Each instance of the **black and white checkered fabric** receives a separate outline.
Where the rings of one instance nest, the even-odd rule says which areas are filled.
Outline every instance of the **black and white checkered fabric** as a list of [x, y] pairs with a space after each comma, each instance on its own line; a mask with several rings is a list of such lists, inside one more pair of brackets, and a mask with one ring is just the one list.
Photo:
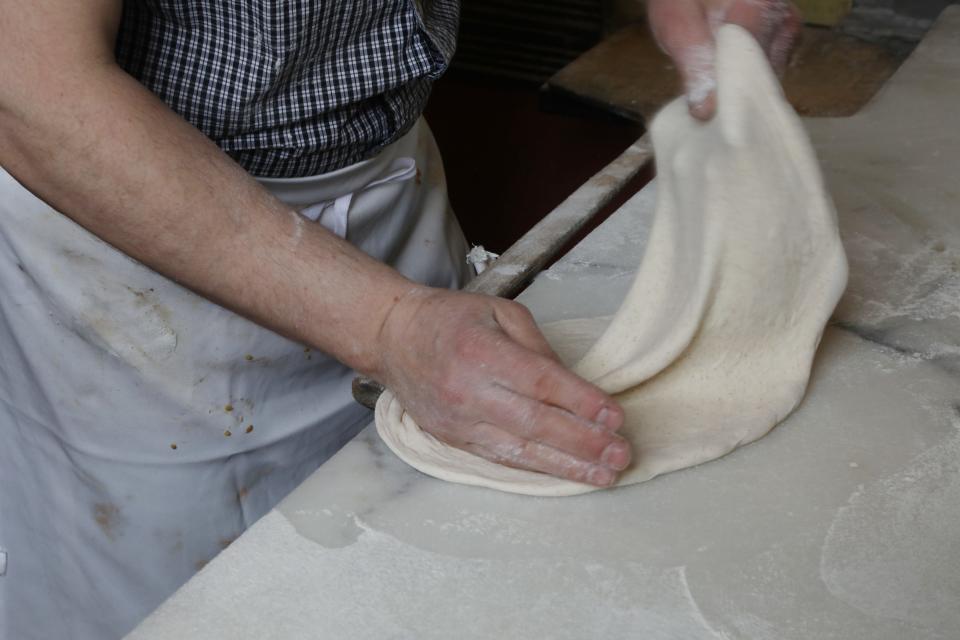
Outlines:
[[200, 129], [254, 176], [295, 177], [329, 172], [369, 157], [404, 134], [413, 125], [426, 103], [432, 82], [444, 72], [454, 52], [459, 12], [458, 0], [125, 0], [116, 51], [119, 64], [192, 124]]

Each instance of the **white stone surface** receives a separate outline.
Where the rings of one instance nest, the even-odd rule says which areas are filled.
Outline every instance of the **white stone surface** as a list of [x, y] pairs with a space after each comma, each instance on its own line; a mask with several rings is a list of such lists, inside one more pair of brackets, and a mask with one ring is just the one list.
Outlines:
[[[807, 121], [838, 208], [852, 279], [816, 362], [809, 395], [801, 408], [769, 436], [716, 462], [664, 476], [649, 483], [575, 498], [533, 498], [444, 483], [416, 473], [391, 455], [369, 428], [171, 598], [129, 637], [139, 639], [226, 638], [622, 638], [880, 639], [960, 638], [960, 125], [960, 8], [948, 10], [926, 40], [869, 108], [851, 119]], [[654, 185], [641, 192], [520, 297], [543, 321], [613, 313], [639, 261], [654, 203]]]

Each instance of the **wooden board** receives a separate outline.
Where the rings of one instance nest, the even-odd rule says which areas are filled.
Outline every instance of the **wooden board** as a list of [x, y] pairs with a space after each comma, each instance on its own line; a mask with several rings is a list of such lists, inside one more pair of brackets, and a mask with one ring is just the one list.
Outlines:
[[[635, 23], [616, 32], [553, 76], [546, 85], [546, 90], [571, 97], [640, 122], [646, 121], [668, 101], [680, 93], [680, 83], [671, 60], [661, 51], [645, 25]], [[802, 116], [849, 116], [860, 110], [876, 93], [902, 62], [902, 56], [883, 47], [823, 28], [805, 27], [802, 40], [784, 78], [785, 94]]]
[[848, 14], [852, 7], [852, 0], [794, 0], [800, 11], [805, 22], [818, 25], [835, 26]]

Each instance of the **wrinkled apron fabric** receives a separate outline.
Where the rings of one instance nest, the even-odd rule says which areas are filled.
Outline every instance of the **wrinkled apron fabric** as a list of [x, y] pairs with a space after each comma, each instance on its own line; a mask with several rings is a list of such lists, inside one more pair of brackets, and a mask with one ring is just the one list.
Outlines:
[[[329, 358], [270, 332], [196, 295], [115, 250], [33, 196], [4, 171], [0, 174], [0, 637], [20, 640], [66, 638], [104, 640], [124, 634], [369, 422], [370, 413], [352, 401], [350, 388], [353, 372]], [[261, 180], [275, 195], [300, 211], [308, 222], [322, 225], [415, 280], [436, 286], [456, 288], [466, 280], [465, 240], [448, 207], [442, 164], [430, 131], [422, 120], [411, 132], [370, 161], [314, 178]]]

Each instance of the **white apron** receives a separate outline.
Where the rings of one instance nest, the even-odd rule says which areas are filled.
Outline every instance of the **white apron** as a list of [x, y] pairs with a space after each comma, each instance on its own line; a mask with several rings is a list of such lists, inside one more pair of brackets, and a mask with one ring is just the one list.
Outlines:
[[[116, 251], [32, 195], [0, 169], [0, 640], [111, 639], [125, 633], [368, 423], [371, 414], [351, 400], [352, 370], [264, 329], [196, 295]], [[448, 205], [441, 159], [423, 120], [408, 134], [373, 159], [330, 174], [306, 179], [261, 180], [282, 200], [413, 279], [436, 286], [456, 288], [466, 280], [465, 241]]]

